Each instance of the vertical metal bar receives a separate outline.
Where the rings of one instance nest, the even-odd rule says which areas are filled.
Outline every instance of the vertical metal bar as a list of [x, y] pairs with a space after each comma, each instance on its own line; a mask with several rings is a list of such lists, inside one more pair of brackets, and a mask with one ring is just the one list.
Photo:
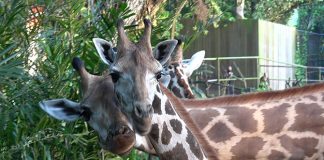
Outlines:
[[321, 80], [321, 69], [319, 67], [318, 70], [319, 74], [318, 77], [319, 75], [318, 80]]
[[256, 57], [257, 63], [257, 67], [256, 65], [257, 69], [257, 77], [256, 75], [257, 79], [257, 86], [258, 88], [260, 81], [259, 83], [260, 74], [260, 70], [261, 70], [260, 66], [260, 62], [258, 61], [260, 61], [260, 57], [258, 57], [257, 59]]
[[217, 74], [218, 88], [218, 96], [220, 96], [220, 84], [221, 86], [220, 81], [220, 60], [221, 59], [217, 58], [217, 71], [218, 69]]
[[309, 83], [307, 82], [308, 80], [308, 69], [309, 68], [305, 67], [305, 81], [307, 85]]

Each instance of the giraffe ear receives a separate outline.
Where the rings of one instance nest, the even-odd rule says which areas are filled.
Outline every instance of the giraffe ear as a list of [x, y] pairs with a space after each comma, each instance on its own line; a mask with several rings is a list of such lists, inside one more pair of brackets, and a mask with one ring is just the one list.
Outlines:
[[66, 99], [55, 99], [51, 100], [43, 101], [39, 102], [39, 106], [46, 112], [53, 117], [60, 120], [70, 121], [74, 121], [78, 119], [80, 116], [82, 112], [82, 110], [79, 103], [74, 102]]
[[191, 76], [191, 75], [193, 72], [194, 71], [200, 67], [204, 59], [205, 55], [205, 51], [203, 50], [201, 51], [200, 51], [196, 53], [192, 56], [190, 60], [185, 60], [182, 62], [186, 65], [186, 69], [185, 67], [184, 71], [187, 77]]
[[154, 53], [154, 58], [156, 59], [163, 65], [167, 62], [170, 57], [171, 54], [176, 46], [177, 42], [177, 40], [165, 40], [167, 41], [163, 41], [157, 44], [158, 45], [154, 48], [153, 55]]
[[115, 59], [116, 52], [114, 51], [112, 43], [100, 38], [93, 38], [93, 41], [98, 53], [99, 53], [100, 58], [104, 61], [103, 62], [110, 65]]

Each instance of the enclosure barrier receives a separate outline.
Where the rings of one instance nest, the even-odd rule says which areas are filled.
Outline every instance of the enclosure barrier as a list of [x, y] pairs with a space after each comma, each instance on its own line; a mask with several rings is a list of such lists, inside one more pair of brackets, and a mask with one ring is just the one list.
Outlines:
[[[305, 65], [292, 64], [284, 62], [277, 61], [271, 60], [273, 59], [264, 58], [257, 56], [246, 56], [244, 57], [226, 57], [210, 58], [206, 58], [204, 59], [205, 63], [212, 62], [213, 62], [214, 65], [216, 61], [216, 69], [217, 73], [215, 79], [208, 79], [207, 83], [216, 83], [218, 86], [218, 95], [222, 95], [221, 92], [222, 83], [223, 82], [233, 81], [237, 80], [248, 81], [254, 80], [256, 82], [255, 86], [258, 86], [260, 82], [260, 78], [265, 70], [271, 68], [280, 68], [291, 69], [291, 73], [295, 74], [296, 70], [296, 69], [300, 69], [304, 74], [305, 75], [301, 78], [296, 77], [291, 75], [291, 79], [282, 78], [276, 77], [275, 78], [270, 76], [268, 81], [278, 81], [276, 82], [283, 81], [287, 84], [287, 81], [297, 82], [298, 81], [302, 82], [303, 84], [312, 83], [318, 82], [323, 80], [323, 77], [322, 72], [324, 75], [324, 67], [304, 66]], [[253, 68], [252, 67], [256, 67], [256, 76], [248, 76], [233, 78], [223, 78], [221, 74], [222, 72], [221, 68], [221, 63], [225, 61], [230, 61], [234, 62], [240, 60], [254, 60], [255, 62], [255, 66], [253, 66], [251, 63], [250, 67]], [[269, 62], [274, 63], [276, 64], [272, 65], [274, 64], [268, 64]], [[315, 78], [308, 78], [310, 77], [317, 77]], [[281, 89], [285, 89], [283, 88], [278, 88]]]

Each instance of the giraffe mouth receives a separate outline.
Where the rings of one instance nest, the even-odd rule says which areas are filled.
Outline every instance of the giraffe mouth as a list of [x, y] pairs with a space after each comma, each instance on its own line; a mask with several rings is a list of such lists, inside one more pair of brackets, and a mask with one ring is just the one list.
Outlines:
[[125, 149], [120, 150], [116, 150], [109, 148], [111, 147], [106, 147], [102, 144], [100, 144], [102, 149], [105, 149], [103, 150], [108, 151], [114, 154], [121, 156], [125, 156], [129, 154], [130, 154], [130, 153], [132, 150], [135, 144], [135, 143], [132, 145], [130, 145], [125, 148]]
[[124, 152], [119, 153], [118, 155], [123, 156], [129, 155], [132, 150], [133, 146], [130, 146], [129, 149]]
[[120, 133], [114, 136], [109, 135], [105, 140], [99, 137], [99, 142], [102, 149], [107, 150], [115, 154], [120, 155], [125, 155], [129, 154], [135, 144], [135, 132], [131, 130], [127, 130], [121, 129]]

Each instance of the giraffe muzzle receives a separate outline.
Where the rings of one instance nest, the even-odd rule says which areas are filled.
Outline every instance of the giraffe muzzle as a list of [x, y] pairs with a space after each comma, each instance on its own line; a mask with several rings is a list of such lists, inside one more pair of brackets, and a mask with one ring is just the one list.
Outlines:
[[[145, 135], [150, 132], [151, 128], [152, 119], [153, 111], [152, 105], [134, 105], [134, 110], [132, 115], [133, 117], [133, 125], [135, 129], [135, 131], [141, 135]], [[144, 106], [146, 107], [143, 107]]]

